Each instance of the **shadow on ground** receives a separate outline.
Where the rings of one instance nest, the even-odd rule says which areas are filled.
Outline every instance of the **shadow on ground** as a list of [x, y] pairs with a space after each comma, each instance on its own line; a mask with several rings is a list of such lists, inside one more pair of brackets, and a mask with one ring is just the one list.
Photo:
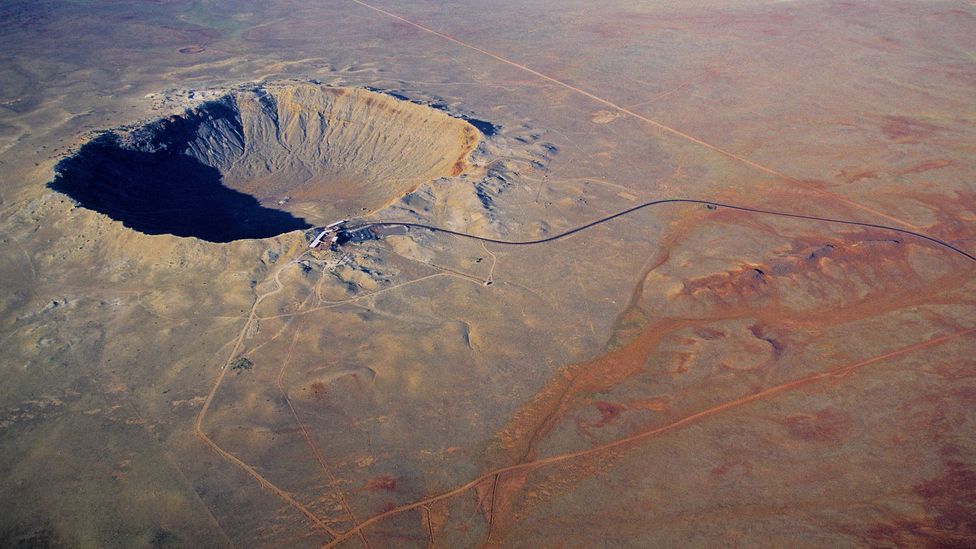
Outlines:
[[285, 212], [261, 206], [255, 197], [223, 186], [221, 172], [189, 156], [165, 150], [147, 152], [125, 148], [114, 135], [109, 134], [87, 143], [74, 156], [59, 163], [56, 177], [48, 186], [67, 195], [84, 207], [105, 214], [132, 229], [148, 234], [169, 234], [221, 243], [244, 239], [272, 237], [290, 231], [311, 228], [310, 224]]

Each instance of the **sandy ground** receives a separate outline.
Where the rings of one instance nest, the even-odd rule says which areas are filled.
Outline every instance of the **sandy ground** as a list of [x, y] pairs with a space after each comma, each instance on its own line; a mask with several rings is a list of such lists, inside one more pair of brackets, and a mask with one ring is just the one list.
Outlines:
[[[336, 2], [6, 3], [0, 17], [0, 375], [0, 545], [17, 547], [622, 546], [973, 546], [976, 542], [976, 405], [974, 294], [976, 131], [976, 9], [971, 2], [763, 2], [708, 0], [641, 5], [627, 2], [460, 3], [449, 11], [428, 2]], [[375, 90], [498, 127], [472, 149], [461, 172], [443, 171], [368, 203], [367, 218], [421, 222], [504, 240], [540, 239], [653, 199], [691, 198], [875, 225], [868, 227], [684, 204], [654, 206], [549, 244], [514, 248], [418, 230], [310, 254], [302, 232], [224, 243], [135, 231], [48, 188], [56, 164], [105, 129], [129, 130], [248, 86], [306, 83]], [[324, 192], [311, 192], [304, 211], [329, 212]], [[367, 183], [373, 193], [388, 173]]]

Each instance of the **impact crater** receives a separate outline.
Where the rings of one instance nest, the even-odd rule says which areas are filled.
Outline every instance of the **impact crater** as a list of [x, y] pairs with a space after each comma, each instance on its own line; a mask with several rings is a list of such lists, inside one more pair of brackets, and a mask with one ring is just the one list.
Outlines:
[[178, 115], [156, 121], [130, 131], [104, 134], [81, 147], [77, 153], [59, 163], [51, 187], [72, 197], [84, 207], [104, 213], [128, 227], [147, 234], [170, 234], [216, 242], [268, 237], [383, 208], [428, 181], [447, 176], [456, 176], [468, 169], [468, 157], [480, 141], [480, 132], [470, 123], [430, 107], [363, 89], [304, 84], [269, 85], [234, 91]]

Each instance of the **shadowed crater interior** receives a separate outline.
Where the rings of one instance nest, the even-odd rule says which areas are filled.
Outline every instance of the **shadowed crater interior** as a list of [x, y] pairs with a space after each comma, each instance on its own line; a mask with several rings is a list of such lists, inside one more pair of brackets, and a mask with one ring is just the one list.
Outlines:
[[179, 115], [157, 121], [128, 132], [102, 135], [81, 147], [77, 153], [59, 163], [50, 187], [75, 199], [82, 206], [105, 214], [131, 228], [147, 234], [169, 234], [217, 242], [269, 237], [382, 208], [427, 181], [444, 176], [457, 176], [467, 168], [467, 158], [479, 142], [479, 132], [473, 125], [432, 108], [361, 89], [334, 88], [308, 84], [267, 86], [234, 92]]

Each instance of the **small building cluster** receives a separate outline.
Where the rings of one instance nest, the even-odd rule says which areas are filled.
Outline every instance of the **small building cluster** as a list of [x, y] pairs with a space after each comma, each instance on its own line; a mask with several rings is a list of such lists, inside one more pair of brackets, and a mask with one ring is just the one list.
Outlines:
[[331, 250], [336, 250], [340, 246], [348, 242], [360, 242], [378, 239], [378, 235], [369, 226], [354, 228], [346, 228], [347, 218], [325, 226], [322, 230], [309, 244], [309, 248], [316, 248], [328, 238]]

